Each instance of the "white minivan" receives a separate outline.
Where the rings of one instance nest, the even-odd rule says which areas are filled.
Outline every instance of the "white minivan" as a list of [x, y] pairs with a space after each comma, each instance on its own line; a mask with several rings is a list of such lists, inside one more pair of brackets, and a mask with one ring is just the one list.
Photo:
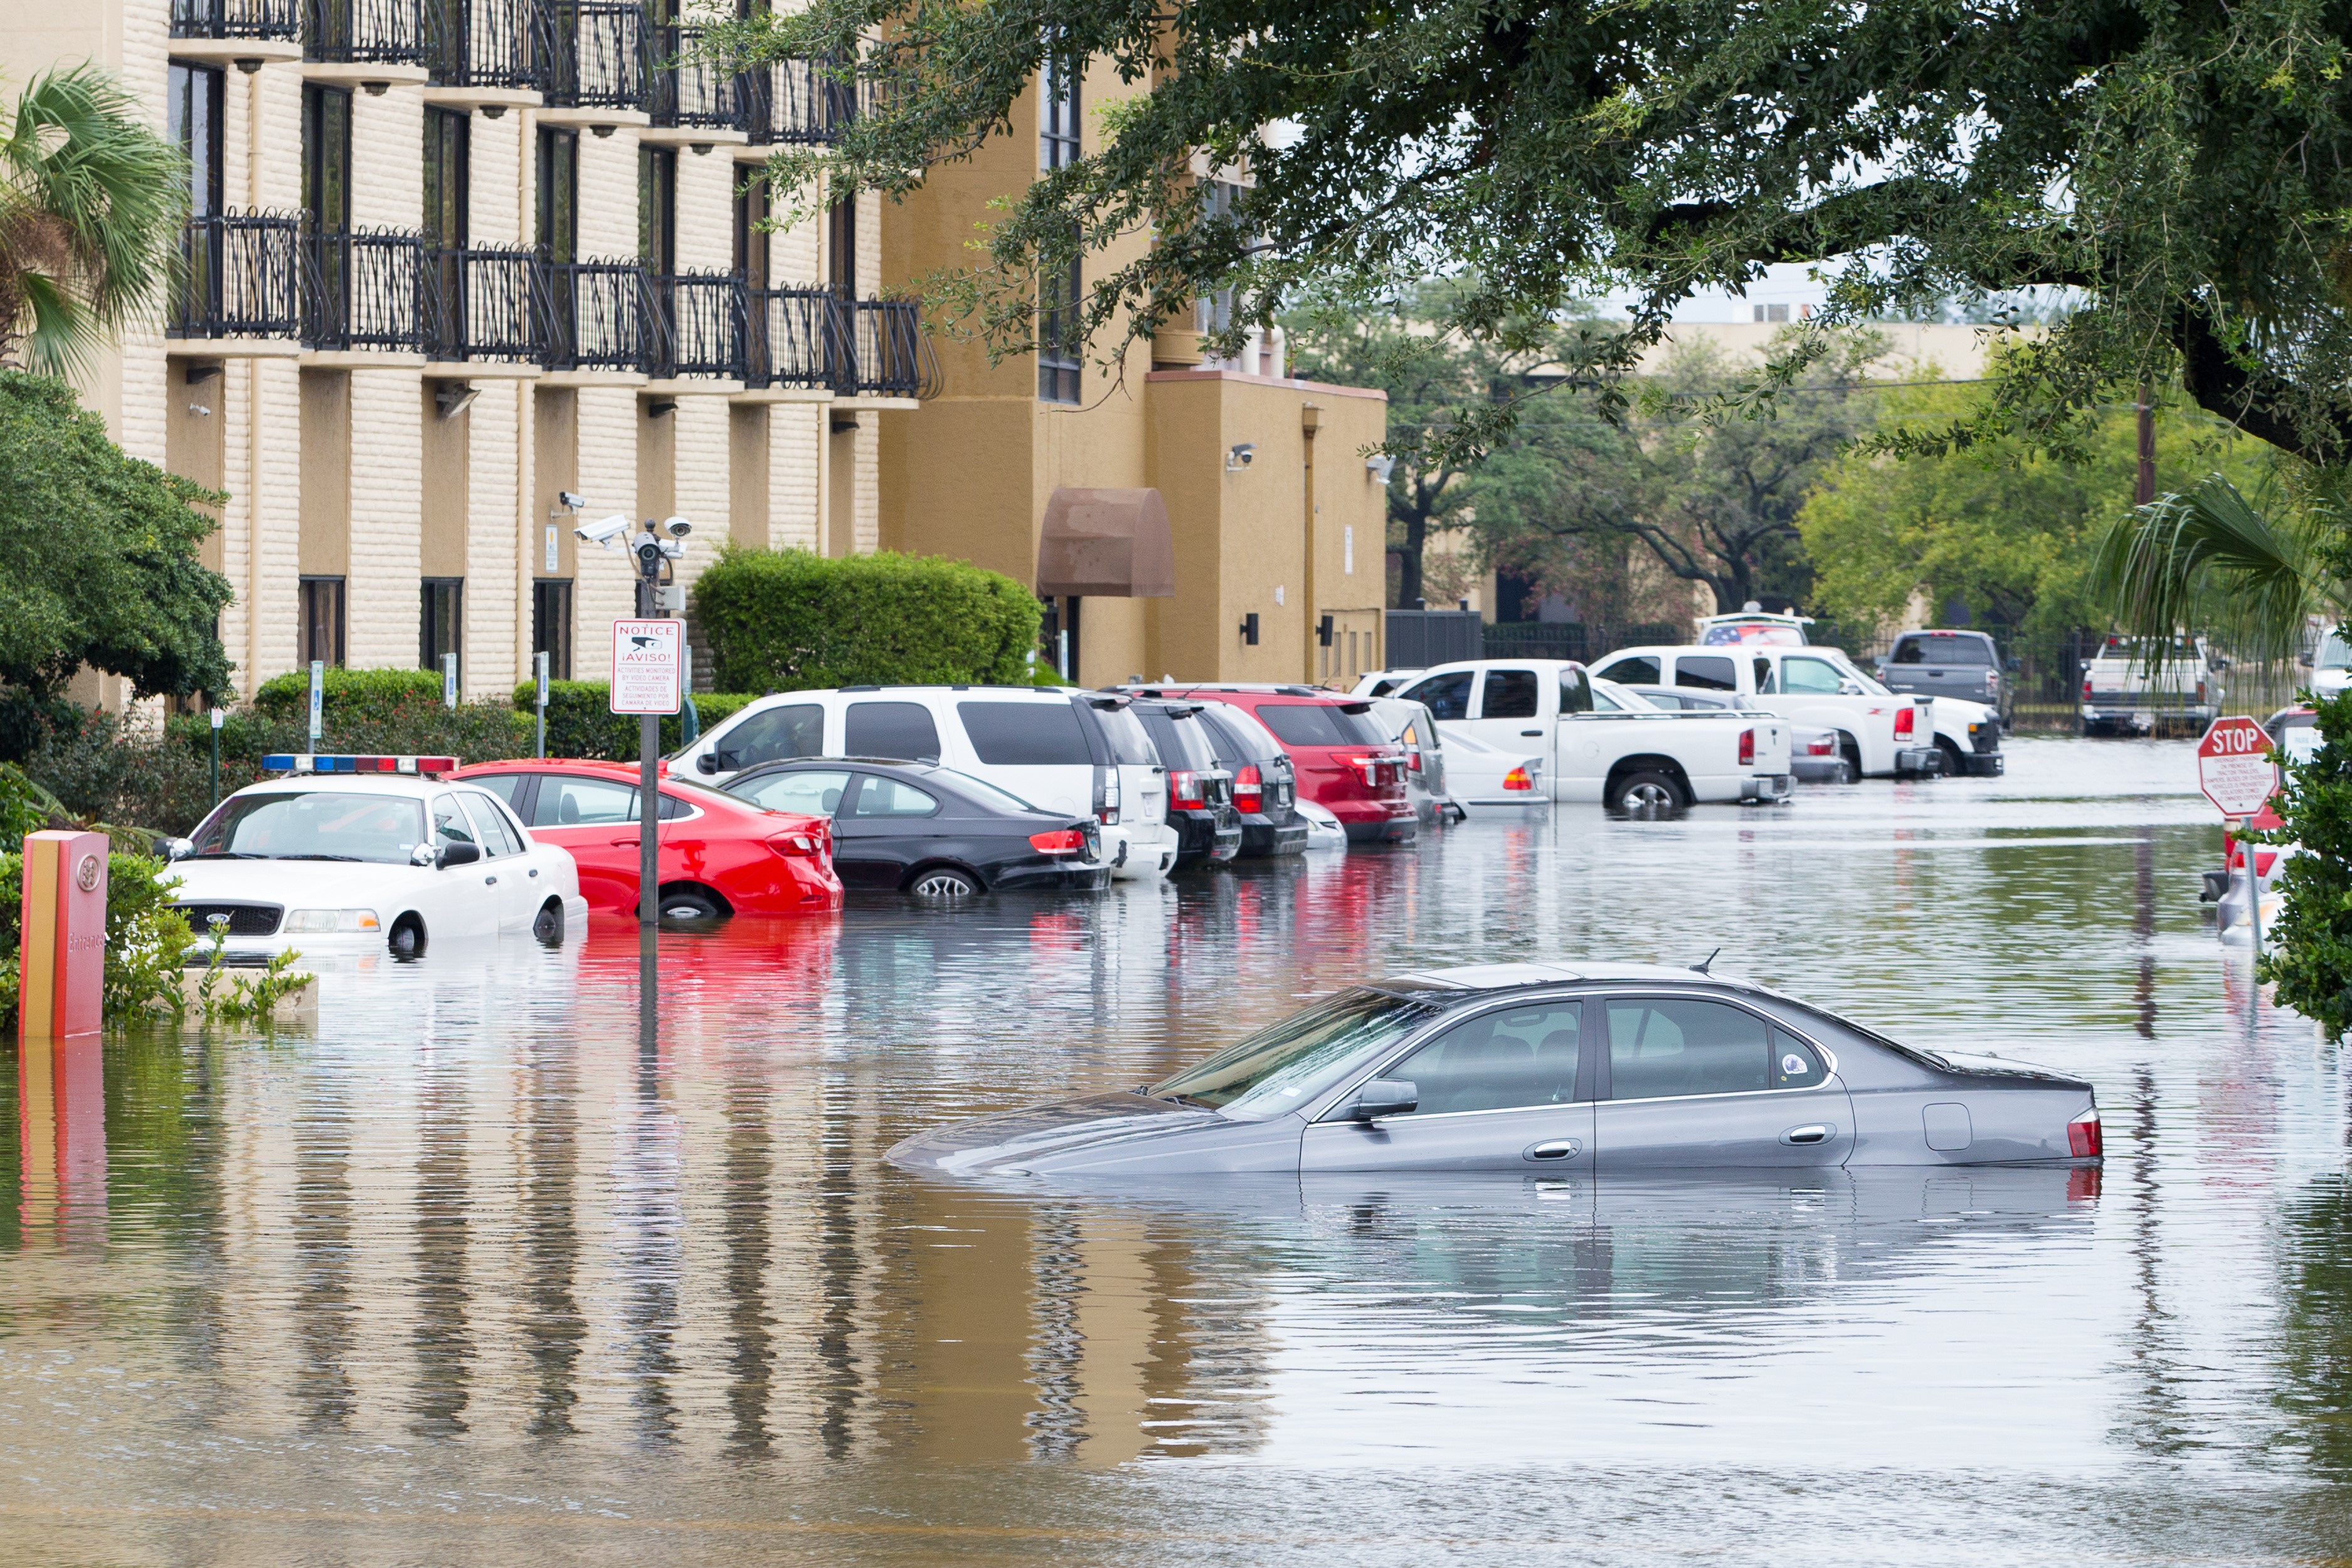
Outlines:
[[1127, 696], [1058, 688], [982, 686], [867, 686], [775, 694], [749, 704], [671, 757], [672, 771], [721, 786], [739, 771], [772, 761], [815, 756], [883, 758], [936, 763], [969, 773], [1043, 808], [1096, 816], [1116, 879], [1162, 877], [1174, 864], [1179, 837], [1166, 821], [1167, 773]]

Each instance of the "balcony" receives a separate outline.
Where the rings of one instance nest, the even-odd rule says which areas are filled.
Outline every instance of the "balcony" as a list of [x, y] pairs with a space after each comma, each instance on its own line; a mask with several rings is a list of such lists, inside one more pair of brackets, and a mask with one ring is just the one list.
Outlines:
[[814, 401], [831, 395], [835, 386], [834, 366], [842, 356], [836, 348], [835, 300], [829, 290], [814, 288], [748, 290], [749, 327], [745, 381], [750, 387], [784, 393], [800, 392]]
[[772, 62], [738, 79], [738, 94], [742, 106], [742, 125], [751, 144], [761, 146], [786, 144], [828, 144], [838, 139], [842, 128], [855, 119], [868, 85], [836, 80], [821, 62], [796, 58]]
[[236, 340], [275, 340], [290, 353], [304, 326], [304, 290], [301, 219], [289, 215], [232, 212], [190, 218], [183, 232], [184, 277], [173, 296], [166, 328], [168, 337], [218, 344]]
[[170, 55], [176, 59], [210, 63], [238, 62], [251, 68], [271, 60], [299, 60], [301, 57], [301, 0], [172, 0]]
[[653, 74], [649, 33], [644, 10], [632, 0], [549, 0], [539, 12], [539, 81], [546, 107], [540, 117], [542, 123], [583, 125], [646, 125]]
[[939, 394], [939, 370], [921, 322], [919, 306], [911, 300], [835, 300], [836, 344], [846, 353], [834, 366], [836, 397], [893, 402], [926, 400]]
[[657, 29], [648, 106], [652, 125], [641, 141], [708, 146], [719, 143], [742, 144], [749, 142], [743, 81], [693, 56], [704, 33], [700, 27], [673, 26]]
[[304, 241], [308, 298], [303, 336], [306, 347], [317, 354], [424, 354], [435, 312], [431, 304], [426, 237], [412, 231], [378, 230], [309, 233]]
[[465, 367], [474, 374], [534, 374], [553, 337], [546, 262], [530, 249], [507, 246], [435, 250], [428, 257], [428, 303], [431, 308], [427, 351], [436, 366]]
[[550, 329], [542, 361], [551, 372], [637, 377], [652, 374], [660, 335], [655, 304], [642, 267], [632, 261], [547, 262], [546, 268]]
[[532, 0], [436, 0], [429, 13], [429, 82], [425, 95], [427, 101], [454, 108], [482, 109], [494, 118], [509, 106], [537, 106], [540, 102], [540, 30]]
[[367, 83], [426, 81], [432, 52], [425, 0], [302, 0], [304, 75], [306, 79]]
[[748, 300], [742, 279], [733, 274], [710, 272], [650, 278], [647, 284], [655, 309], [656, 330], [651, 353], [651, 374], [660, 383], [705, 378], [716, 384], [670, 387], [674, 391], [742, 391], [747, 375], [746, 354]]

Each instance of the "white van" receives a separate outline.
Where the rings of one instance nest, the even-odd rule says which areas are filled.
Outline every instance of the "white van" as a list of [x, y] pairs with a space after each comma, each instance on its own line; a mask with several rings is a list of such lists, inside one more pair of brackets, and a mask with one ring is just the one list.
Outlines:
[[873, 686], [774, 694], [750, 704], [671, 757], [672, 772], [721, 786], [738, 772], [771, 761], [815, 756], [851, 756], [931, 762], [967, 773], [1048, 810], [1096, 816], [1115, 878], [1161, 877], [1173, 866], [1179, 839], [1166, 820], [1167, 773], [1127, 697], [1061, 688], [978, 686]]

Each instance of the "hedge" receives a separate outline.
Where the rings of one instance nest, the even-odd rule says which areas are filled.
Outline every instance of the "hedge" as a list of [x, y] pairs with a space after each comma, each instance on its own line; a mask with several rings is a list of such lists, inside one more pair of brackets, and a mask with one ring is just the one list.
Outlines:
[[714, 685], [736, 690], [781, 691], [864, 684], [1029, 683], [1043, 607], [1027, 588], [1011, 577], [952, 560], [888, 552], [830, 559], [798, 550], [770, 551], [727, 546], [698, 579], [693, 591], [695, 617], [712, 655]]
[[[337, 717], [380, 720], [409, 715], [421, 707], [443, 707], [443, 678], [438, 671], [417, 668], [350, 668], [331, 666], [322, 673], [322, 721], [331, 724]], [[308, 719], [309, 671], [305, 668], [276, 677], [261, 685], [253, 695], [252, 707], [269, 720]]]
[[[635, 762], [638, 755], [638, 723], [636, 718], [610, 712], [608, 683], [564, 680], [550, 682], [546, 750], [549, 756]], [[757, 698], [758, 693], [696, 693], [692, 694], [700, 728], [705, 732]], [[523, 720], [526, 743], [530, 742], [536, 699], [535, 681], [516, 686], [511, 704]], [[661, 750], [666, 755], [684, 746], [683, 711], [662, 719]]]

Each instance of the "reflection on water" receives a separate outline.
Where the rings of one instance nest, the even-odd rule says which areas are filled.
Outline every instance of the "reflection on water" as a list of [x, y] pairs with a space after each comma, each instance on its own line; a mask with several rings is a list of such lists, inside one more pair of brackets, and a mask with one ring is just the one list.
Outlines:
[[[551, 953], [530, 943], [329, 972], [315, 1029], [272, 1038], [160, 1032], [89, 1047], [27, 1045], [0, 1087], [0, 1533], [26, 1561], [640, 1559], [867, 1561], [1492, 1560], [1504, 1549], [1580, 1562], [1832, 1553], [1865, 1521], [1914, 1561], [2336, 1552], [2352, 1386], [2343, 1096], [2335, 1051], [2248, 993], [2243, 954], [2217, 948], [2194, 898], [2219, 840], [2181, 744], [2021, 742], [2007, 779], [1807, 790], [1794, 807], [1634, 824], [1577, 810], [1474, 822], [1411, 851], [1244, 868], [1073, 902], [990, 901], [956, 912], [857, 903], [836, 918], [663, 936], [659, 1026], [640, 1032], [638, 932], [619, 921]], [[2089, 1074], [2107, 1112], [2106, 1171], [1807, 1173], [1756, 1183], [1227, 1181], [1128, 1191], [927, 1185], [880, 1163], [882, 1149], [934, 1120], [1150, 1079], [1340, 983], [1412, 965], [1532, 955], [1694, 961], [1721, 943], [1718, 969], [1748, 971], [1925, 1044], [2002, 1051]]]

